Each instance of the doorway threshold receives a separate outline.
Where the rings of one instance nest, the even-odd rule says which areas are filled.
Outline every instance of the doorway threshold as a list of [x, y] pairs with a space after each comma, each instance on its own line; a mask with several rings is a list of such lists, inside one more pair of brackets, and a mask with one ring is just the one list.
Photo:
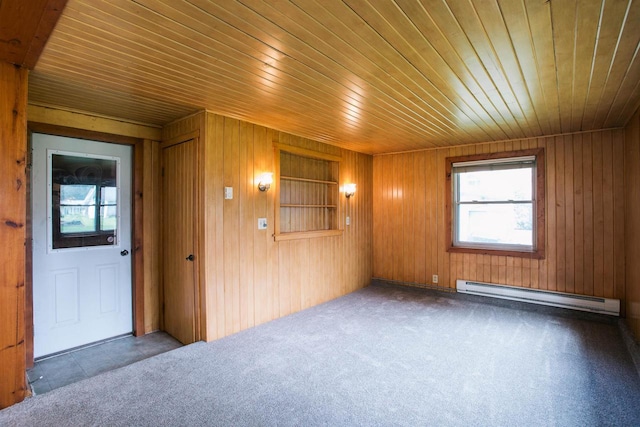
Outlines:
[[80, 381], [108, 371], [132, 364], [138, 361], [181, 347], [181, 343], [164, 332], [156, 332], [139, 337], [135, 337], [130, 335], [87, 346], [36, 360], [33, 369], [26, 370], [33, 395], [39, 395], [60, 387]]

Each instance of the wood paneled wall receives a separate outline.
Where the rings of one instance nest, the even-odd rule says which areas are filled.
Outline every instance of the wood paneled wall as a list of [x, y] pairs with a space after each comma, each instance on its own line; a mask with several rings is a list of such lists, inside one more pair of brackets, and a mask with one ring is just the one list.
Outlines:
[[161, 303], [162, 299], [160, 254], [161, 254], [160, 238], [161, 233], [159, 213], [161, 208], [159, 190], [161, 186], [160, 177], [160, 150], [159, 141], [145, 140], [143, 150], [142, 191], [143, 195], [142, 200], [143, 206], [144, 220], [142, 225], [144, 240], [143, 244], [144, 274], [144, 333], [160, 330], [162, 325]]
[[[373, 161], [371, 157], [234, 119], [203, 112], [166, 126], [163, 139], [167, 140], [199, 130], [204, 170], [203, 195], [204, 205], [203, 246], [199, 249], [205, 260], [200, 273], [205, 317], [203, 331], [207, 340], [213, 340], [332, 299], [368, 285], [372, 274], [372, 200]], [[341, 183], [354, 182], [359, 186], [356, 195], [348, 201], [343, 195], [340, 199], [342, 225], [348, 213], [351, 218], [351, 226], [344, 226], [344, 234], [338, 236], [275, 242], [273, 237], [275, 200], [273, 188], [265, 193], [258, 191], [256, 178], [264, 172], [274, 172], [273, 141], [342, 156]], [[228, 201], [223, 198], [223, 187], [234, 187], [234, 198]], [[267, 217], [268, 230], [258, 230], [257, 223], [259, 217]]]
[[[472, 145], [374, 157], [374, 277], [401, 282], [430, 285], [434, 274], [439, 275], [439, 286], [453, 289], [457, 278], [587, 295], [625, 299], [625, 288], [624, 141], [624, 133], [621, 129], [596, 132]], [[445, 248], [445, 190], [445, 157], [544, 147], [546, 157], [546, 258], [541, 260], [513, 257], [448, 253]]]
[[625, 248], [627, 261], [626, 266], [626, 321], [638, 341], [640, 341], [640, 261], [640, 213], [640, 109], [626, 125], [624, 159], [625, 165]]
[[27, 70], [18, 68], [0, 60], [0, 168], [4, 177], [0, 182], [0, 240], [3, 246], [3, 253], [0, 259], [0, 410], [24, 399], [27, 392], [26, 375], [25, 324], [25, 237], [26, 211], [26, 173], [27, 123], [26, 119], [27, 97]]

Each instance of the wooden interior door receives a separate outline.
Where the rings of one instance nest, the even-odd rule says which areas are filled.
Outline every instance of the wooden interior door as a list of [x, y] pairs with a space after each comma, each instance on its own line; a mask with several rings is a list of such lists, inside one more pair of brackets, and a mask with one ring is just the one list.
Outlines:
[[164, 330], [184, 344], [188, 344], [199, 340], [197, 312], [198, 303], [197, 280], [197, 256], [195, 252], [196, 207], [196, 151], [197, 145], [196, 140], [192, 139], [181, 143], [162, 147], [163, 175], [162, 217], [163, 291]]

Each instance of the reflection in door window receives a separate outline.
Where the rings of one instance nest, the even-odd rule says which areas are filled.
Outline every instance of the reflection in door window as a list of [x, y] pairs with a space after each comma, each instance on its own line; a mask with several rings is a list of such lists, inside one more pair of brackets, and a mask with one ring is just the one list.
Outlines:
[[51, 184], [53, 249], [117, 244], [118, 201], [117, 180], [118, 164], [117, 160], [65, 154], [53, 154], [51, 158]]
[[95, 232], [95, 217], [96, 193], [94, 185], [66, 185], [62, 184], [60, 187], [60, 229], [62, 234], [78, 233]]
[[104, 231], [107, 230], [116, 230], [117, 216], [117, 191], [116, 187], [102, 187], [101, 192], [100, 215], [101, 219], [100, 224], [100, 230]]

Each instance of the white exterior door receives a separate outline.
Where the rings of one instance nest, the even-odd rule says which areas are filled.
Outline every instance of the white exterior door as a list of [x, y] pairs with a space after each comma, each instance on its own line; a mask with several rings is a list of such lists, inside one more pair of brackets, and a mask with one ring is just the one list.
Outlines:
[[32, 196], [34, 356], [39, 357], [131, 332], [132, 328], [131, 232], [131, 172], [132, 150], [129, 146], [33, 133]]

